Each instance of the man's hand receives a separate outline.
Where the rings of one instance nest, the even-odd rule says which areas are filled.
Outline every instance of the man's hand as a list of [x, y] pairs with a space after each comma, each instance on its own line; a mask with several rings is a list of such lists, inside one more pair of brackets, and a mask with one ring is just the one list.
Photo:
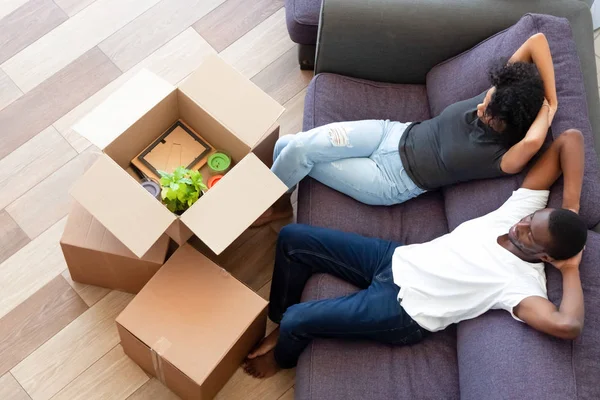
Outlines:
[[560, 271], [564, 272], [571, 269], [578, 269], [581, 262], [582, 257], [583, 253], [583, 250], [576, 255], [566, 260], [556, 260], [552, 262], [552, 265]]

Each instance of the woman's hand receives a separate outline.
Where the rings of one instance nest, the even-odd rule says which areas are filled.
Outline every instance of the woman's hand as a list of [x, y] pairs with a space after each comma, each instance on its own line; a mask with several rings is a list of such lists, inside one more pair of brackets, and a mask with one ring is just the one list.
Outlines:
[[547, 99], [544, 99], [544, 105], [547, 105], [549, 109], [548, 114], [548, 126], [550, 127], [552, 123], [558, 107], [558, 102], [555, 101], [552, 105]]

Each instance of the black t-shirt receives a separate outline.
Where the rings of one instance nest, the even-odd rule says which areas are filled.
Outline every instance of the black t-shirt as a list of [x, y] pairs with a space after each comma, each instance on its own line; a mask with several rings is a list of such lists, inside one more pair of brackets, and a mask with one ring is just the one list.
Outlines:
[[449, 105], [440, 115], [426, 121], [411, 124], [403, 134], [399, 144], [400, 157], [407, 173], [416, 185], [423, 189], [430, 190], [465, 181], [495, 177], [506, 175], [500, 168], [501, 159], [509, 147], [501, 139], [501, 134], [495, 132], [477, 117], [477, 105], [483, 102], [486, 92], [476, 97]]

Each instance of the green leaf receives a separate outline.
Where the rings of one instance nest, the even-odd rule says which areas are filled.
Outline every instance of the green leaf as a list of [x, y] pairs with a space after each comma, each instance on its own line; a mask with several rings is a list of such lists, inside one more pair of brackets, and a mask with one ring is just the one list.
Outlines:
[[171, 190], [176, 191], [178, 191], [180, 186], [178, 183], [172, 182], [171, 182], [169, 186]]
[[163, 187], [161, 191], [161, 197], [164, 201], [167, 197], [167, 195], [169, 191], [169, 188], [167, 187]]
[[178, 181], [183, 178], [187, 171], [184, 166], [181, 166], [176, 168], [173, 174], [174, 176], [175, 181]]

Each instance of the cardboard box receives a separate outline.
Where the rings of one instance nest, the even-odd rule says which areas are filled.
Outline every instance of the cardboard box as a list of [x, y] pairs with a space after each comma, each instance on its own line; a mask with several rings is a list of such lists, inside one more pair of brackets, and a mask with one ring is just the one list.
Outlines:
[[71, 276], [74, 281], [134, 293], [138, 293], [142, 288], [164, 264], [170, 239], [166, 234], [162, 235], [141, 259], [136, 256], [79, 204], [74, 203], [70, 212], [60, 244]]
[[267, 302], [187, 243], [173, 254], [165, 264], [116, 319], [118, 329], [124, 352], [146, 371], [157, 378], [183, 399], [205, 400], [213, 398], [229, 379], [252, 348], [265, 334]]
[[[140, 72], [74, 126], [75, 130], [102, 150], [103, 154], [71, 189], [72, 196], [135, 254], [142, 257], [165, 232], [179, 244], [183, 244], [194, 234], [218, 255], [288, 189], [269, 169], [274, 144], [277, 139], [279, 127], [275, 122], [284, 109], [255, 85], [215, 55], [210, 57], [177, 88], [145, 70]], [[159, 201], [151, 196], [128, 171], [131, 160], [178, 120], [181, 120], [204, 138], [213, 146], [230, 154], [235, 165], [223, 178], [180, 217], [172, 213]]]

